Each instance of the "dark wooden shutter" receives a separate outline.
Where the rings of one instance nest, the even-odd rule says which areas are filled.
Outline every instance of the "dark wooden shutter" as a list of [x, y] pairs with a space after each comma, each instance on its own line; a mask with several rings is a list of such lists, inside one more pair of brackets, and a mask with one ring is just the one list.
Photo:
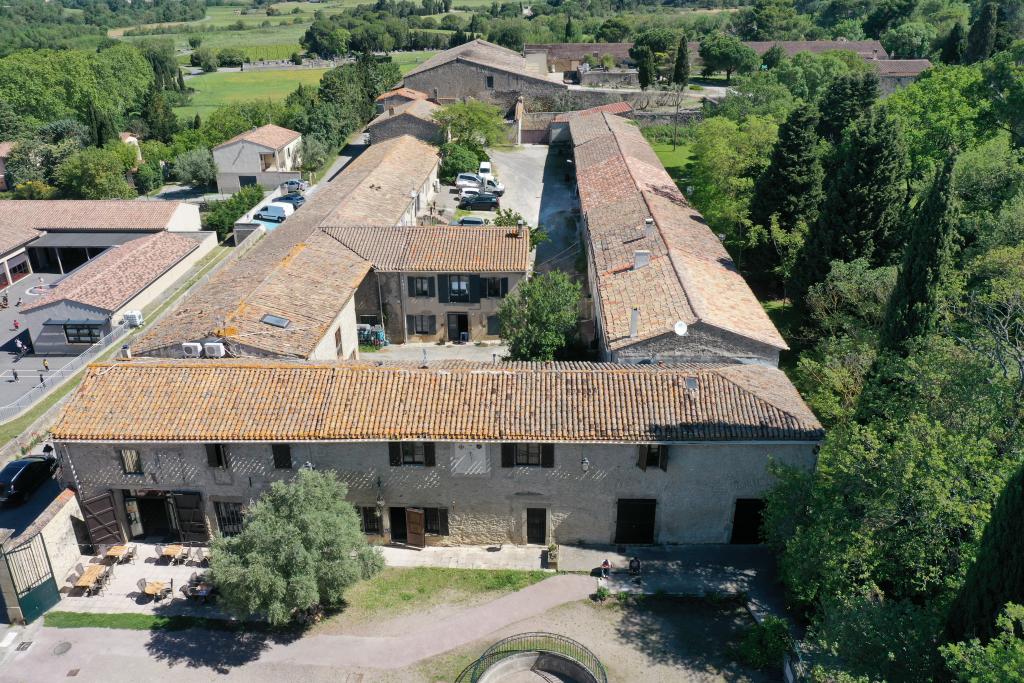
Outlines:
[[408, 297], [416, 297], [415, 282], [415, 278], [410, 275], [407, 279]]
[[388, 446], [389, 450], [389, 462], [390, 466], [401, 466], [402, 464], [401, 442], [389, 442]]
[[508, 287], [509, 279], [506, 277], [501, 278], [500, 285], [500, 296], [505, 297], [508, 292]]
[[515, 459], [515, 444], [507, 443], [503, 443], [501, 447], [501, 468], [510, 468], [514, 467]]
[[436, 465], [435, 448], [435, 442], [426, 442], [423, 444], [424, 448], [424, 465], [428, 467], [433, 467]]
[[[430, 335], [436, 334], [437, 329], [437, 325], [436, 316], [429, 316], [429, 322], [428, 329]], [[429, 282], [433, 283], [432, 278]], [[433, 285], [431, 285], [431, 289], [433, 290]]]
[[84, 520], [89, 537], [94, 545], [105, 544], [118, 544], [123, 543], [125, 539], [117, 519], [113, 494], [111, 490], [89, 499], [81, 499], [80, 503]]
[[446, 274], [439, 274], [437, 277], [438, 299], [440, 303], [450, 303], [449, 276]]
[[667, 471], [667, 467], [668, 453], [669, 449], [667, 445], [661, 445], [659, 448], [659, 466], [663, 471]]
[[637, 447], [638, 454], [637, 461], [637, 467], [645, 471], [647, 467], [647, 448], [644, 444]]
[[445, 536], [449, 535], [448, 510], [445, 508], [438, 508], [438, 522], [440, 535]]
[[435, 282], [434, 278], [428, 278], [428, 296], [432, 298], [436, 295]]
[[541, 449], [541, 466], [544, 468], [554, 468], [554, 444], [542, 444]]
[[173, 500], [178, 520], [181, 539], [186, 542], [205, 542], [209, 540], [209, 534], [203, 510], [201, 495], [197, 493], [173, 493]]
[[411, 315], [407, 315], [406, 327], [406, 331], [407, 335], [416, 335], [415, 324], [415, 316]]
[[218, 444], [206, 444], [206, 449], [208, 461], [208, 466], [216, 468], [221, 466], [218, 450]]
[[470, 303], [479, 303], [481, 298], [481, 277], [478, 275], [469, 275], [469, 289]]

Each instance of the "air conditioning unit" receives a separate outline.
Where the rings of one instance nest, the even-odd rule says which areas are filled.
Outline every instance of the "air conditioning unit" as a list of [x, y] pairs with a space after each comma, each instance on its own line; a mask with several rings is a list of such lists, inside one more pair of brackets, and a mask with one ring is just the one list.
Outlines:
[[194, 342], [182, 343], [182, 351], [185, 358], [198, 358], [202, 356], [203, 347], [202, 344]]
[[143, 326], [144, 320], [142, 312], [137, 310], [127, 311], [124, 314], [124, 320], [128, 323], [130, 327], [137, 328]]
[[204, 344], [204, 351], [206, 356], [212, 358], [220, 358], [224, 357], [226, 353], [224, 344], [220, 342], [208, 342]]

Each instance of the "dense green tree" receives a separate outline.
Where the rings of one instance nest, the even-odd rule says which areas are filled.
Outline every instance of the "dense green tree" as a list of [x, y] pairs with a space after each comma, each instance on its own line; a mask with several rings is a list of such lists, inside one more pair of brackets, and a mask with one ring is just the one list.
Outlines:
[[979, 639], [943, 646], [941, 650], [949, 670], [957, 680], [963, 683], [1021, 683], [1024, 679], [1024, 627], [1024, 606], [1010, 602], [999, 614], [995, 622], [996, 636], [985, 644]]
[[857, 73], [837, 76], [825, 89], [819, 102], [820, 115], [818, 133], [825, 140], [835, 145], [839, 142], [847, 126], [860, 117], [874, 104], [878, 96], [878, 76], [874, 73]]
[[299, 152], [301, 169], [306, 172], [311, 174], [320, 170], [332, 156], [326, 144], [314, 136], [310, 135], [303, 137]]
[[962, 22], [956, 21], [953, 26], [943, 45], [940, 58], [945, 64], [954, 65], [958, 65], [964, 62], [966, 53], [967, 42], [966, 33]]
[[789, 89], [793, 95], [809, 102], [818, 101], [828, 87], [838, 78], [842, 76], [857, 75], [871, 71], [875, 68], [860, 57], [848, 52], [829, 52], [821, 54], [803, 52], [784, 60], [771, 69], [771, 74]]
[[315, 19], [300, 39], [300, 45], [308, 52], [326, 59], [332, 59], [343, 55], [347, 52], [350, 38], [349, 32], [343, 28], [335, 27], [332, 22], [327, 19]]
[[952, 188], [955, 154], [950, 153], [944, 166], [936, 176], [927, 194], [917, 206], [904, 251], [896, 286], [890, 299], [880, 338], [880, 347], [885, 351], [906, 354], [912, 341], [934, 331], [942, 305], [948, 294], [950, 272], [959, 221], [958, 201]]
[[479, 148], [507, 140], [508, 132], [501, 111], [497, 106], [477, 100], [470, 99], [465, 102], [459, 102], [447, 105], [435, 112], [434, 118], [441, 126], [448, 139], [466, 147]]
[[212, 186], [216, 179], [217, 169], [211, 153], [208, 149], [198, 148], [181, 153], [175, 158], [173, 164], [173, 173], [176, 180], [180, 183], [200, 188]]
[[651, 86], [656, 84], [657, 78], [657, 69], [655, 63], [654, 55], [649, 48], [644, 45], [636, 49], [636, 54], [635, 58], [638, 68], [638, 79], [641, 89], [646, 90]]
[[935, 29], [929, 24], [918, 21], [910, 21], [890, 29], [881, 36], [881, 43], [891, 57], [895, 59], [918, 59], [927, 57], [931, 49], [932, 43], [935, 39], [936, 35]]
[[155, 86], [158, 90], [177, 90], [179, 71], [173, 41], [169, 39], [149, 39], [135, 43], [150, 64], [154, 74]]
[[459, 173], [475, 171], [478, 167], [480, 159], [475, 149], [455, 143], [447, 143], [441, 147], [442, 158], [439, 170], [439, 177], [442, 182], [449, 183], [454, 183], [456, 177]]
[[758, 71], [739, 79], [717, 106], [707, 108], [707, 116], [725, 117], [741, 123], [751, 116], [759, 116], [769, 118], [774, 121], [783, 121], [797, 104], [797, 100], [785, 85], [780, 83], [774, 72]]
[[719, 32], [715, 32], [704, 37], [700, 44], [699, 52], [703, 63], [703, 72], [708, 75], [718, 72], [726, 72], [726, 82], [730, 82], [733, 73], [748, 73], [756, 69], [759, 62], [757, 55], [753, 50], [742, 43], [738, 38]]
[[225, 200], [210, 202], [208, 211], [202, 215], [203, 229], [216, 232], [219, 240], [226, 240], [231, 236], [234, 224], [239, 218], [263, 200], [264, 194], [263, 188], [257, 184], [243, 187], [229, 198]]
[[970, 63], [980, 62], [988, 58], [994, 51], [999, 8], [997, 3], [989, 1], [984, 4], [979, 15], [971, 26], [968, 35], [965, 56], [965, 62]]
[[301, 469], [291, 481], [277, 481], [247, 509], [242, 532], [232, 537], [216, 537], [211, 548], [211, 576], [218, 589], [220, 604], [235, 614], [246, 616], [258, 615], [274, 625], [282, 625], [310, 610], [342, 605], [346, 589], [361, 580], [369, 578], [384, 568], [380, 551], [367, 543], [355, 508], [346, 500], [347, 486], [332, 473]]
[[903, 236], [901, 232], [908, 168], [906, 153], [899, 122], [882, 109], [873, 109], [848, 128], [838, 148], [825, 181], [825, 197], [818, 219], [811, 227], [791, 280], [789, 293], [800, 306], [809, 287], [825, 278], [833, 261], [851, 261], [858, 258], [866, 258], [875, 266], [892, 263], [898, 255]]
[[877, 37], [882, 35], [885, 31], [906, 21], [913, 13], [916, 5], [915, 0], [880, 0], [864, 21], [864, 32], [871, 37]]
[[795, 109], [780, 127], [769, 165], [755, 183], [750, 208], [750, 221], [759, 228], [754, 239], [757, 245], [746, 263], [748, 269], [764, 275], [775, 272], [788, 255], [786, 247], [791, 242], [785, 238], [803, 231], [816, 220], [823, 196], [823, 172], [819, 154], [819, 139], [816, 132], [818, 117], [814, 106], [804, 104]]
[[143, 120], [146, 125], [148, 137], [164, 142], [169, 142], [177, 131], [179, 127], [177, 118], [162, 92], [155, 89], [150, 93], [147, 103], [143, 109]]
[[374, 101], [380, 94], [392, 89], [402, 78], [400, 67], [392, 61], [391, 57], [366, 54], [360, 54], [354, 66], [362, 81], [364, 90], [363, 97], [370, 102]]
[[740, 12], [737, 27], [740, 38], [749, 41], [800, 40], [804, 38], [805, 30], [810, 27], [810, 21], [798, 14], [793, 0], [755, 0], [752, 6]]
[[995, 504], [991, 517], [982, 537], [975, 561], [968, 571], [967, 576], [949, 610], [946, 625], [946, 638], [950, 642], [979, 638], [984, 642], [996, 635], [995, 616], [1010, 602], [1024, 604], [1024, 544], [1020, 543], [1024, 535], [1024, 465], [1007, 482]]
[[202, 36], [194, 35], [188, 37], [188, 42], [190, 49], [194, 50], [198, 48], [202, 45], [203, 40]]
[[630, 35], [631, 31], [630, 26], [620, 17], [614, 16], [605, 20], [600, 26], [595, 37], [598, 42], [606, 42], [611, 43], [618, 42], [622, 42]]
[[981, 67], [986, 86], [984, 91], [991, 103], [991, 111], [993, 122], [1010, 133], [1012, 142], [1015, 148], [1024, 149], [1024, 39], [1016, 43], [1008, 50], [996, 55]]
[[687, 34], [683, 33], [680, 38], [676, 53], [671, 80], [672, 84], [684, 87], [688, 84], [690, 76], [690, 66]]
[[88, 148], [76, 152], [59, 165], [55, 172], [56, 186], [65, 198], [87, 199], [133, 198], [137, 194], [126, 179], [126, 169], [124, 161], [115, 151], [108, 149]]
[[645, 30], [636, 35], [634, 40], [634, 44], [630, 51], [631, 56], [635, 61], [638, 57], [641, 48], [648, 48], [654, 56], [656, 60], [669, 53], [676, 43], [676, 36], [670, 29], [662, 27], [658, 27]]
[[786, 51], [781, 45], [775, 44], [766, 51], [761, 57], [761, 64], [766, 69], [771, 70], [776, 68], [785, 62], [788, 58]]
[[572, 21], [571, 15], [567, 15], [566, 20], [564, 32], [564, 41], [568, 43], [574, 42], [575, 30]]
[[501, 327], [502, 337], [508, 344], [508, 359], [519, 361], [551, 361], [571, 343], [577, 324], [581, 286], [561, 271], [554, 270], [520, 283], [503, 301], [498, 313]]
[[208, 47], [200, 47], [192, 52], [190, 56], [190, 65], [201, 68], [206, 73], [216, 72], [219, 66], [217, 55], [214, 50]]

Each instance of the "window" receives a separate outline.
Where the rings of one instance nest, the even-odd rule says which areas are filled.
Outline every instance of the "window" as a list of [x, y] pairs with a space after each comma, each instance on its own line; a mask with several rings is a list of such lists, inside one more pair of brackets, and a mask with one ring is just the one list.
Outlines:
[[292, 456], [289, 444], [273, 444], [272, 447], [274, 469], [292, 469]]
[[357, 509], [360, 511], [361, 528], [364, 534], [373, 535], [379, 535], [381, 532], [381, 520], [377, 515], [376, 507], [361, 507]]
[[225, 536], [231, 536], [236, 535], [242, 531], [243, 516], [241, 503], [223, 502], [214, 502], [215, 513], [219, 530]]
[[468, 302], [470, 298], [469, 283], [470, 279], [468, 275], [451, 275], [449, 278], [449, 300], [452, 302]]
[[486, 87], [491, 90], [494, 86], [494, 80], [493, 76], [486, 76]]
[[125, 474], [143, 474], [141, 458], [139, 451], [135, 449], [120, 449], [119, 452], [121, 459], [123, 470]]
[[499, 316], [495, 315], [487, 316], [487, 335], [492, 336], [496, 336], [500, 335], [500, 321]]
[[428, 297], [432, 296], [432, 289], [433, 278], [423, 277], [414, 277], [413, 280], [413, 291], [412, 296], [417, 297]]
[[360, 315], [358, 319], [359, 324], [363, 324], [373, 326], [380, 324], [380, 320], [379, 316], [373, 315]]
[[424, 512], [424, 527], [425, 533], [429, 534], [446, 536], [449, 535], [448, 522], [448, 510], [445, 508], [423, 508]]
[[483, 289], [484, 295], [488, 298], [503, 298], [507, 295], [508, 287], [508, 278], [490, 277], [484, 279]]
[[432, 467], [436, 465], [435, 450], [435, 444], [431, 442], [389, 442], [389, 464], [394, 467], [403, 466], [421, 466]]
[[227, 448], [225, 444], [207, 444], [206, 448], [209, 467], [226, 470], [229, 469], [229, 461]]
[[526, 443], [504, 443], [501, 450], [501, 465], [504, 469], [518, 466], [554, 468], [554, 444]]
[[93, 344], [99, 341], [102, 335], [101, 331], [102, 325], [97, 323], [66, 323], [64, 329], [66, 339], [69, 344]]
[[434, 316], [428, 315], [416, 315], [411, 317], [413, 320], [412, 333], [420, 335], [434, 333], [435, 329], [434, 320]]
[[266, 314], [261, 318], [261, 322], [271, 326], [286, 329], [291, 325], [289, 320], [280, 316], [270, 314]]
[[639, 447], [637, 465], [640, 469], [645, 470], [656, 467], [667, 471], [668, 446], [655, 444], [641, 444]]

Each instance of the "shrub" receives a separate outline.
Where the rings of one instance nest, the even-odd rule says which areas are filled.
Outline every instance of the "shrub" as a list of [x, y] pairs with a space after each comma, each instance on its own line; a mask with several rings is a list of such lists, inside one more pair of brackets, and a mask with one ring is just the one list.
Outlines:
[[791, 649], [793, 643], [786, 621], [780, 618], [768, 615], [760, 624], [755, 624], [748, 629], [738, 648], [737, 655], [744, 663], [759, 669], [765, 669], [775, 667], [781, 667], [784, 655]]
[[605, 602], [609, 598], [611, 594], [609, 589], [605, 586], [599, 586], [594, 595], [595, 599], [599, 602]]
[[174, 161], [174, 177], [179, 183], [202, 187], [212, 186], [216, 178], [216, 166], [210, 151], [204, 148], [197, 148], [179, 154]]
[[303, 57], [301, 53], [297, 52], [293, 52], [291, 55], [290, 60], [293, 64], [297, 65], [301, 65], [303, 62]]
[[215, 201], [210, 203], [210, 209], [203, 217], [204, 229], [216, 231], [220, 240], [226, 239], [230, 235], [235, 221], [263, 200], [264, 190], [258, 186], [247, 186], [242, 188], [229, 199], [222, 201]]
[[450, 183], [454, 182], [456, 175], [463, 172], [475, 171], [479, 163], [479, 158], [473, 150], [465, 146], [453, 143], [449, 143], [442, 146], [442, 161], [439, 171], [440, 180], [445, 183]]
[[51, 199], [56, 196], [57, 190], [53, 187], [40, 180], [30, 180], [16, 185], [14, 189], [14, 197], [18, 199]]
[[233, 67], [241, 66], [246, 61], [245, 53], [240, 48], [223, 48], [217, 52], [217, 61], [220, 66]]

